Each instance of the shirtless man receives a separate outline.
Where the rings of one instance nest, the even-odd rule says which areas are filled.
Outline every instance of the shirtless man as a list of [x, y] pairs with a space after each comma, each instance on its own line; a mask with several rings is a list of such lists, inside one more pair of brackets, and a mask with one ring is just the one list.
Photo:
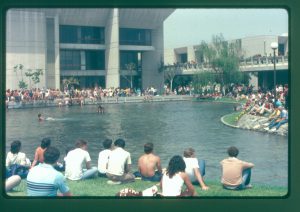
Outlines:
[[153, 153], [153, 144], [151, 143], [146, 143], [144, 146], [144, 150], [145, 154], [140, 157], [138, 161], [138, 167], [139, 171], [134, 173], [134, 174], [136, 177], [140, 177], [143, 179], [141, 180], [154, 181], [160, 181], [160, 180], [162, 176], [162, 170], [160, 160], [160, 158], [154, 154]]

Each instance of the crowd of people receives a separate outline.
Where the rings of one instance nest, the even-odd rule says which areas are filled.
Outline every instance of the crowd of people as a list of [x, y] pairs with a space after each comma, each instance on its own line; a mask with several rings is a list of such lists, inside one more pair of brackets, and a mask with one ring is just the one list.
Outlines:
[[[60, 153], [59, 149], [51, 145], [51, 139], [45, 138], [41, 140], [41, 145], [36, 149], [33, 161], [31, 161], [27, 158], [25, 153], [21, 152], [21, 142], [17, 140], [12, 142], [10, 150], [7, 154], [6, 161], [6, 191], [9, 191], [18, 186], [22, 179], [26, 180], [27, 192], [27, 196], [71, 196], [73, 195], [70, 189], [67, 185], [66, 179], [74, 181], [84, 180], [94, 178], [106, 178], [108, 184], [114, 185], [117, 184], [132, 183], [138, 180], [150, 181], [155, 183], [151, 188], [138, 192], [131, 189], [123, 189], [115, 195], [124, 196], [198, 196], [194, 186], [198, 185], [203, 190], [211, 189], [206, 184], [204, 180], [205, 172], [205, 160], [199, 160], [193, 148], [188, 148], [183, 151], [183, 155], [174, 155], [170, 160], [166, 168], [162, 168], [160, 157], [154, 153], [154, 145], [151, 143], [144, 144], [144, 154], [140, 156], [137, 162], [137, 171], [133, 172], [131, 154], [125, 148], [126, 141], [120, 138], [114, 141], [107, 139], [103, 141], [103, 148], [99, 153], [97, 168], [91, 165], [91, 159], [88, 149], [88, 142], [84, 140], [80, 139], [76, 141], [74, 148], [66, 150], [66, 154], [63, 160], [63, 163], [59, 163]], [[255, 165], [238, 159], [237, 158], [239, 152], [237, 148], [232, 146], [228, 148], [228, 158], [220, 162], [222, 171], [221, 183], [225, 189], [236, 190], [251, 188], [250, 180], [251, 176], [251, 168]], [[158, 192], [157, 186], [160, 186], [162, 192]]]

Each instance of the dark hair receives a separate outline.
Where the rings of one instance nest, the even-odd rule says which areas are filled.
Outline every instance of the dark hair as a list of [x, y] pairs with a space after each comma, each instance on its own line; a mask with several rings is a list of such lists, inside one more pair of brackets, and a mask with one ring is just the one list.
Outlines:
[[47, 148], [44, 153], [44, 162], [48, 164], [54, 164], [59, 159], [60, 153], [58, 149], [54, 147], [51, 147], [51, 146]]
[[119, 138], [120, 139], [117, 139], [114, 143], [115, 146], [123, 148], [125, 147], [125, 141], [123, 139]]
[[78, 139], [75, 144], [76, 147], [79, 148], [83, 147], [83, 146], [87, 145], [87, 141], [86, 141], [82, 139]]
[[230, 157], [237, 157], [238, 153], [239, 155], [239, 150], [234, 146], [232, 146], [228, 148], [227, 152]]
[[51, 144], [51, 139], [49, 138], [43, 138], [41, 142], [41, 148], [44, 149], [50, 146]]
[[111, 148], [112, 142], [112, 140], [110, 139], [105, 139], [102, 144], [104, 145], [102, 146], [106, 149], [107, 149]]
[[21, 148], [21, 142], [18, 140], [16, 140], [12, 142], [11, 145], [11, 150], [10, 148], [11, 153], [15, 154], [19, 152]]
[[195, 154], [195, 150], [192, 148], [187, 148], [189, 149], [185, 149], [183, 155], [185, 156], [183, 157], [190, 158]]
[[144, 145], [144, 152], [147, 154], [151, 153], [153, 150], [153, 143], [149, 143], [151, 142], [147, 143]]
[[173, 156], [169, 162], [167, 169], [167, 175], [171, 178], [178, 172], [184, 172], [186, 167], [186, 165], [182, 157], [178, 155], [174, 155], [176, 156]]
[[41, 117], [41, 114], [39, 112], [38, 117]]

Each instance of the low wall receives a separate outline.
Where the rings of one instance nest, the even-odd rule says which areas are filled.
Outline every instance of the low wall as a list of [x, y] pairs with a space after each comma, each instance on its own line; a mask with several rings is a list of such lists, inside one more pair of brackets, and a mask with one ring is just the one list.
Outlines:
[[[180, 101], [190, 101], [194, 98], [191, 96], [186, 95], [182, 95], [174, 96], [176, 95], [172, 96], [151, 96], [145, 97], [145, 96], [123, 97], [110, 97], [102, 98], [102, 100], [101, 101], [93, 100], [89, 98], [85, 99], [84, 102], [85, 105], [107, 104], [133, 103], [155, 102], [159, 102]], [[62, 106], [67, 106], [63, 103], [67, 100], [60, 99], [56, 99], [54, 100], [40, 100], [29, 102], [8, 102], [8, 106], [7, 104], [8, 109], [17, 109], [30, 108], [51, 107], [57, 107], [59, 106], [59, 102], [62, 102]], [[73, 105], [78, 105], [81, 103], [77, 99], [73, 100]]]

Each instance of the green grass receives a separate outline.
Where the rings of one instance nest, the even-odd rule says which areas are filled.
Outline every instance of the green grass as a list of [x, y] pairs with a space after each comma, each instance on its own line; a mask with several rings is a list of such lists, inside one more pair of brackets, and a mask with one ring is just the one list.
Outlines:
[[[140, 180], [136, 180], [135, 182], [126, 184], [116, 185], [110, 185], [106, 183], [108, 179], [102, 178], [98, 178], [89, 180], [81, 181], [72, 181], [66, 180], [71, 192], [75, 196], [114, 196], [119, 191], [124, 188], [131, 188], [137, 191], [140, 191], [150, 187], [156, 184], [155, 182], [148, 182]], [[220, 183], [216, 181], [206, 181], [206, 184], [211, 188], [207, 191], [202, 191], [199, 186], [195, 186], [197, 193], [199, 197], [281, 197], [287, 195], [287, 187], [278, 187], [262, 185], [253, 185], [253, 188], [239, 191], [232, 191], [223, 189]], [[8, 196], [26, 196], [26, 181], [22, 180], [21, 184], [17, 187], [12, 192], [8, 192]]]
[[232, 113], [224, 116], [223, 117], [223, 121], [227, 123], [228, 124], [232, 125], [237, 126], [237, 123], [239, 115], [243, 112], [241, 111], [239, 112]]

